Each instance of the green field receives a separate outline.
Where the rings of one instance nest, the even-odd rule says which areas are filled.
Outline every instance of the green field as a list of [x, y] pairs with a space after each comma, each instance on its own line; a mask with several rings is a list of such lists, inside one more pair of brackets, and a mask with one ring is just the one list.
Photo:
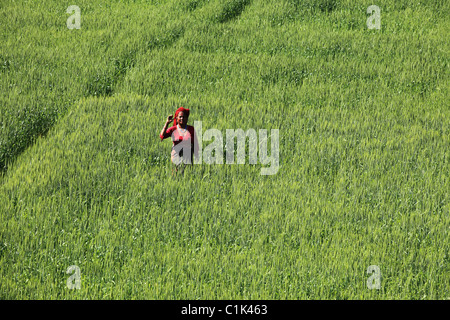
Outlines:
[[[450, 188], [449, 1], [273, 0], [60, 1], [0, 1], [0, 299], [450, 299]], [[275, 175], [261, 175], [262, 164], [201, 164], [188, 167], [183, 175], [172, 176], [169, 141], [160, 142], [159, 134], [166, 118], [180, 106], [191, 109], [190, 124], [201, 120], [203, 130], [252, 129], [279, 129], [280, 168]], [[67, 28], [68, 6], [77, 5], [81, 10], [80, 30]], [[368, 6], [377, 5], [381, 10], [381, 29], [368, 29]], [[74, 264], [81, 272], [81, 289], [69, 289], [67, 269]], [[368, 288], [368, 266], [378, 266], [381, 274], [379, 289]]]

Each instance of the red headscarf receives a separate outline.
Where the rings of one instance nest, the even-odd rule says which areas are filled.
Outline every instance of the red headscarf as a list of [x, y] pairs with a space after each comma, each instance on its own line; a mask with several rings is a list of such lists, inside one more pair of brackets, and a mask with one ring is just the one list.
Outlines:
[[183, 112], [185, 117], [188, 118], [189, 116], [189, 109], [186, 109], [182, 107], [181, 107], [177, 109], [175, 113], [174, 126], [178, 125], [177, 124], [177, 120], [176, 119], [179, 112]]

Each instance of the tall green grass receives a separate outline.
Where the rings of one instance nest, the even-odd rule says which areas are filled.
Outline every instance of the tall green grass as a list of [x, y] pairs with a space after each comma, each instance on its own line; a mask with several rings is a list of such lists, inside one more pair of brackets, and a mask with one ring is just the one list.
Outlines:
[[[366, 9], [371, 4], [360, 1], [188, 1], [138, 1], [80, 2], [82, 21], [80, 30], [67, 30], [65, 9], [72, 3], [3, 2], [0, 14], [11, 21], [1, 32], [2, 87], [2, 162], [9, 165], [0, 184], [0, 298], [12, 299], [446, 299], [450, 298], [449, 229], [449, 171], [448, 44], [446, 40], [448, 4], [442, 1], [381, 1], [381, 30], [368, 30]], [[260, 176], [261, 165], [193, 165], [181, 176], [171, 176], [170, 143], [157, 137], [166, 117], [181, 105], [193, 110], [189, 122], [202, 121], [203, 129], [280, 129], [280, 169], [275, 176]], [[382, 277], [380, 290], [367, 289], [367, 266], [379, 265]], [[81, 271], [81, 290], [67, 289], [68, 266], [77, 265]]]

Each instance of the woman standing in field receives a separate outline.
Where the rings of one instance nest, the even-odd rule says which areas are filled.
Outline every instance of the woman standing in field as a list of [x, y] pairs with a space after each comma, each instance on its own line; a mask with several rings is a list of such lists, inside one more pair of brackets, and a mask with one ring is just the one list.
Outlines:
[[[193, 164], [193, 156], [198, 157], [198, 143], [194, 128], [195, 127], [187, 125], [189, 114], [189, 109], [181, 107], [175, 111], [175, 118], [171, 115], [168, 116], [165, 124], [160, 134], [161, 141], [171, 136], [173, 144], [171, 155], [171, 160], [175, 167], [176, 173], [179, 168], [186, 164]], [[173, 125], [169, 129], [168, 126], [173, 119]]]

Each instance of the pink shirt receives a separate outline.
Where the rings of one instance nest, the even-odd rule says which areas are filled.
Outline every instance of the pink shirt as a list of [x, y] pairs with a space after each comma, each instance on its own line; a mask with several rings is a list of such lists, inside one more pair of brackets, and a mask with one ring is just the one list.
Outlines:
[[173, 126], [167, 129], [162, 136], [160, 134], [161, 141], [166, 138], [171, 137], [173, 142], [172, 155], [174, 151], [174, 147], [178, 144], [182, 142], [189, 143], [190, 141], [191, 146], [191, 150], [193, 150], [193, 153], [197, 158], [198, 154], [198, 143], [194, 127], [187, 125], [186, 128], [187, 129], [185, 132], [177, 126]]

